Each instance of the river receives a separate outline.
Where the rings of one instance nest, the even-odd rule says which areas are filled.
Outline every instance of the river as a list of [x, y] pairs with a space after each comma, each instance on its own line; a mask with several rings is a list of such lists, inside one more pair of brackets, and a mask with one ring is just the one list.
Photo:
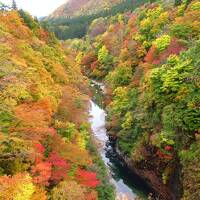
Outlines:
[[[147, 199], [148, 193], [149, 193], [149, 189], [145, 186], [144, 182], [139, 179], [138, 177], [133, 175], [130, 171], [118, 158], [111, 144], [107, 135], [106, 124], [106, 114], [105, 110], [96, 103], [95, 98], [91, 100], [90, 115], [90, 121], [93, 134], [95, 138], [100, 144], [98, 148], [100, 155], [106, 166], [109, 174], [111, 183], [114, 185], [116, 192], [116, 200], [135, 200], [137, 196], [143, 199]], [[95, 81], [95, 86], [99, 86], [98, 90], [95, 90], [96, 94], [100, 94], [105, 89], [103, 85], [97, 84]]]

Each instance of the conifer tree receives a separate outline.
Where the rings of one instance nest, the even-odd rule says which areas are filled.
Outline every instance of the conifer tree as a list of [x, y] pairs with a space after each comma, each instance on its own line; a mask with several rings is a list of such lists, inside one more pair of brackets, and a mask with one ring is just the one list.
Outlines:
[[175, 0], [175, 6], [177, 6], [181, 5], [182, 1], [183, 0]]
[[17, 5], [15, 0], [13, 0], [12, 3], [12, 8], [13, 10], [17, 10]]
[[188, 6], [192, 1], [193, 0], [186, 0], [186, 9]]

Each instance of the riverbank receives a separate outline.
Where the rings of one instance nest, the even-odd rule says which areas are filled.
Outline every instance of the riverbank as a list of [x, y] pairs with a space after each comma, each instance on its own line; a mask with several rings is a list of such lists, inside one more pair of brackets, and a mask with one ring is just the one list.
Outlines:
[[[121, 152], [117, 144], [117, 138], [114, 138], [108, 134], [110, 133], [106, 131], [108, 130], [103, 130], [107, 133], [106, 134], [103, 139], [104, 143], [107, 141], [107, 145], [109, 148], [106, 153], [109, 158], [114, 160], [115, 164], [117, 164], [118, 168], [125, 168], [124, 173], [127, 173], [127, 179], [125, 178], [127, 182], [131, 185], [133, 184], [130, 180], [129, 181], [130, 177], [136, 180], [136, 181], [140, 183], [136, 186], [133, 187], [141, 187], [142, 184], [145, 188], [145, 190], [149, 192], [148, 194], [153, 194], [152, 197], [154, 200], [157, 196], [157, 198], [165, 200], [171, 200], [176, 199], [176, 197], [170, 189], [170, 188], [163, 184], [162, 180], [158, 177], [154, 169], [151, 170], [141, 164], [141, 166], [140, 166], [132, 159], [126, 155]], [[106, 109], [106, 105], [101, 102], [104, 102], [105, 97], [106, 89], [105, 85], [103, 83], [99, 83], [95, 81], [92, 81], [93, 88], [97, 88], [95, 89], [99, 91], [94, 93], [96, 96], [93, 97], [95, 102], [96, 101], [97, 101], [99, 106], [103, 107], [103, 109]], [[94, 132], [98, 132], [97, 133], [96, 137], [99, 139], [96, 140], [102, 140], [101, 136], [99, 137], [98, 133], [99, 132], [94, 130]], [[103, 110], [104, 114], [103, 112], [104, 117], [106, 116], [105, 112], [107, 111]], [[121, 197], [122, 198], [127, 198], [125, 197], [124, 196], [122, 192]], [[105, 148], [105, 143], [102, 147]], [[142, 198], [147, 198], [148, 195], [144, 197]], [[96, 104], [93, 101], [92, 104]], [[96, 114], [99, 111], [95, 111]], [[105, 125], [106, 123], [106, 119], [104, 119], [105, 121]], [[104, 156], [103, 154], [103, 159], [105, 159]]]
[[175, 196], [166, 185], [164, 185], [161, 179], [157, 176], [155, 171], [153, 169], [151, 170], [142, 166], [138, 166], [136, 162], [122, 153], [116, 145], [116, 151], [119, 158], [127, 165], [128, 169], [132, 171], [132, 173], [133, 173], [140, 177], [148, 186], [152, 188], [152, 193], [154, 197], [152, 198], [157, 198], [160, 200], [175, 200], [176, 198]]
[[[103, 99], [101, 98], [93, 97], [94, 101], [91, 101], [90, 115], [91, 115], [90, 121], [93, 135], [97, 142], [98, 151], [106, 167], [110, 177], [110, 182], [114, 185], [116, 192], [116, 199], [121, 199], [133, 200], [139, 197], [143, 199], [147, 199], [147, 197], [151, 190], [145, 183], [145, 182], [133, 173], [129, 169], [119, 158], [114, 148], [112, 141], [109, 140], [107, 133], [106, 126], [106, 111], [101, 107], [103, 102], [98, 102], [98, 105], [96, 104], [95, 99]], [[93, 88], [95, 85], [96, 91], [93, 93], [96, 95], [102, 95], [103, 90], [105, 93], [105, 88], [103, 84], [98, 84], [97, 82], [93, 82]]]

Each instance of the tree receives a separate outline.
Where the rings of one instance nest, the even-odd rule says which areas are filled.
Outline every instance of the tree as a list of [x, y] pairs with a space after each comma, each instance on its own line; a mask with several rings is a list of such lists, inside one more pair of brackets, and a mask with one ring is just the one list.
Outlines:
[[15, 0], [13, 0], [12, 3], [12, 8], [13, 10], [17, 10], [17, 5]]
[[103, 47], [99, 50], [98, 55], [98, 61], [102, 64], [107, 64], [110, 60], [109, 53], [106, 47], [107, 46], [101, 46]]
[[6, 5], [1, 2], [0, 3], [0, 10], [2, 11], [6, 11], [10, 10], [10, 7]]
[[119, 86], [124, 86], [129, 84], [131, 80], [132, 76], [132, 69], [130, 65], [127, 65], [123, 63], [123, 64], [120, 65], [107, 75], [106, 80], [107, 78], [108, 82], [110, 82], [113, 88], [115, 88]]
[[155, 44], [155, 46], [159, 51], [160, 52], [164, 51], [169, 45], [171, 40], [171, 37], [168, 35], [162, 35], [162, 36], [156, 39], [153, 43], [154, 46]]
[[97, 179], [96, 174], [95, 172], [94, 172], [87, 171], [83, 169], [78, 169], [77, 172], [76, 177], [80, 184], [84, 185], [84, 186], [92, 188], [96, 188], [100, 183], [101, 182]]
[[31, 15], [23, 10], [21, 8], [19, 11], [20, 16], [23, 18], [25, 24], [32, 30], [34, 30], [39, 29], [39, 25], [36, 19], [33, 19]]
[[42, 186], [47, 186], [49, 185], [49, 181], [51, 177], [51, 173], [52, 167], [51, 163], [47, 162], [42, 162], [38, 163], [34, 166], [32, 168], [31, 173], [32, 171], [33, 181], [34, 183], [39, 185]]
[[32, 182], [32, 179], [30, 175], [26, 173], [19, 173], [15, 175], [11, 177], [12, 176], [1, 176], [0, 179], [0, 199], [4, 199], [6, 200], [10, 199], [21, 200], [30, 200], [32, 196], [35, 191], [35, 186]]
[[70, 168], [70, 165], [56, 152], [54, 151], [50, 153], [48, 158], [48, 162], [51, 163], [52, 168], [51, 177], [51, 181], [54, 181], [52, 182], [57, 183], [61, 180], [67, 177], [68, 172]]
[[52, 190], [51, 195], [51, 199], [54, 200], [62, 199], [63, 200], [85, 200], [85, 195], [86, 189], [75, 182], [73, 181], [71, 181], [67, 182], [65, 181], [60, 183]]
[[177, 6], [181, 5], [182, 1], [183, 0], [175, 0], [175, 6]]
[[186, 0], [185, 9], [187, 9], [188, 5], [193, 1], [191, 0]]
[[98, 60], [101, 65], [101, 67], [105, 74], [107, 74], [110, 69], [112, 68], [113, 62], [113, 58], [110, 54], [105, 45], [100, 49], [99, 48], [98, 55]]

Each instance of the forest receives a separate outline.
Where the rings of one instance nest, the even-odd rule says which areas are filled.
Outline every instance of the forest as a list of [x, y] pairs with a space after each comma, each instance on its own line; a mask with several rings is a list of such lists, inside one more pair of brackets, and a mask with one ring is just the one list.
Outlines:
[[99, 159], [96, 150], [92, 145], [90, 135], [90, 128], [88, 123], [89, 91], [89, 82], [87, 77], [83, 76], [80, 68], [75, 61], [75, 55], [72, 50], [63, 48], [53, 34], [41, 28], [40, 24], [27, 13], [23, 11], [9, 10], [3, 10], [0, 14], [0, 36], [1, 40], [0, 45], [0, 95], [0, 200], [43, 200], [51, 198], [52, 200], [63, 199], [95, 200], [99, 195], [98, 199], [112, 199], [114, 192], [112, 186], [108, 184], [106, 171], [104, 165]]
[[[113, 150], [128, 169], [142, 179], [152, 190], [154, 194], [145, 199], [152, 200], [200, 200], [200, 194], [200, 86], [200, 0], [152, 1], [127, 0], [107, 10], [92, 15], [88, 15], [72, 18], [63, 18], [47, 20], [40, 20], [33, 18], [30, 14], [14, 5], [10, 7], [0, 3], [0, 177], [0, 200], [130, 200], [134, 199], [116, 199], [116, 189], [110, 181], [108, 170], [98, 151], [98, 146], [94, 141], [89, 117], [90, 101], [93, 96], [91, 89], [91, 80], [97, 81], [105, 85], [102, 103], [106, 113], [106, 128], [109, 139], [113, 145]], [[144, 199], [138, 195], [137, 200]]]
[[131, 13], [118, 14], [110, 18], [100, 18], [94, 21], [89, 28], [88, 34], [85, 41], [70, 41], [73, 48], [78, 50], [77, 60], [82, 67], [87, 76], [104, 82], [107, 88], [106, 99], [106, 106], [108, 114], [107, 119], [107, 127], [110, 136], [116, 143], [116, 149], [128, 165], [144, 178], [148, 180], [155, 189], [160, 195], [160, 199], [170, 200], [174, 199], [191, 200], [200, 200], [199, 176], [200, 174], [199, 156], [200, 148], [199, 135], [200, 113], [199, 107], [200, 95], [199, 91], [200, 53], [200, 43], [199, 39], [200, 33], [200, 1], [194, 1], [190, 2], [184, 1], [178, 5], [155, 2], [151, 4], [145, 4]]
[[79, 16], [70, 18], [70, 17], [66, 18], [64, 17], [45, 19], [41, 22], [43, 26], [48, 28], [48, 30], [54, 32], [57, 37], [61, 40], [71, 39], [76, 38], [81, 38], [85, 36], [89, 27], [93, 20], [103, 17], [104, 18], [114, 16], [118, 13], [129, 11], [133, 10], [140, 5], [141, 5], [146, 2], [148, 2], [148, 0], [134, 0], [134, 4], [132, 0], [126, 0], [121, 3], [115, 6], [108, 10], [103, 10], [96, 13], [95, 14]]

